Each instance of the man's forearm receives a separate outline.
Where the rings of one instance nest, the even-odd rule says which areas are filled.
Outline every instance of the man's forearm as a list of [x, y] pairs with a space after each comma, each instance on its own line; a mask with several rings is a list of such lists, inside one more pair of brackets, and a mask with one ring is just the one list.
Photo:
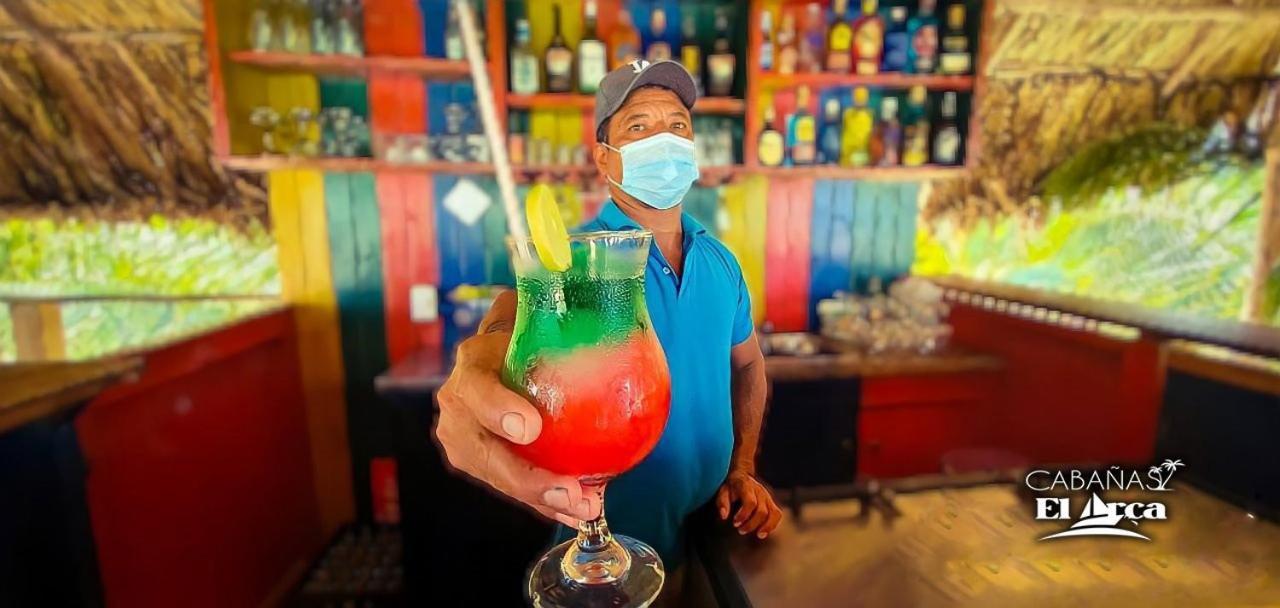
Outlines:
[[730, 468], [755, 475], [755, 461], [766, 403], [767, 385], [763, 358], [757, 358], [741, 366], [735, 366], [732, 373], [733, 395], [734, 448]]

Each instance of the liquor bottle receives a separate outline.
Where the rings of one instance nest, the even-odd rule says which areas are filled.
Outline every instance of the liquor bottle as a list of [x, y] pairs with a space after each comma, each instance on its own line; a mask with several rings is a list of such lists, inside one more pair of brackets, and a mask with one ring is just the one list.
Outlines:
[[903, 149], [901, 158], [903, 166], [919, 166], [924, 164], [928, 161], [929, 149], [929, 125], [926, 107], [927, 99], [927, 90], [922, 86], [916, 86], [909, 90], [907, 105], [903, 115]]
[[671, 59], [672, 53], [671, 45], [665, 39], [667, 22], [665, 10], [659, 6], [654, 8], [651, 14], [650, 31], [652, 38], [646, 53], [647, 61], [654, 62]]
[[801, 31], [799, 39], [799, 54], [797, 71], [804, 73], [817, 73], [822, 71], [823, 61], [823, 41], [825, 33], [821, 7], [817, 2], [810, 2], [807, 6], [805, 16], [801, 24]]
[[908, 49], [908, 69], [914, 73], [926, 74], [935, 72], [938, 47], [938, 20], [934, 14], [935, 0], [920, 0], [919, 11], [908, 23], [908, 31], [910, 42]]
[[696, 29], [693, 11], [687, 11], [683, 17], [682, 30], [681, 63], [693, 77], [700, 97], [704, 94], [704, 87], [702, 75], [702, 55], [701, 48], [696, 37]]
[[723, 8], [718, 8], [715, 21], [717, 34], [713, 46], [713, 53], [707, 57], [708, 79], [708, 93], [712, 96], [730, 96], [733, 90], [736, 59], [729, 42], [729, 19]]
[[758, 147], [758, 159], [761, 166], [775, 167], [782, 165], [785, 158], [785, 148], [782, 134], [775, 129], [773, 124], [776, 117], [775, 111], [771, 105], [765, 109], [763, 128], [759, 136]]
[[874, 164], [883, 167], [895, 166], [900, 164], [900, 149], [902, 142], [902, 128], [897, 115], [897, 98], [888, 95], [881, 101], [881, 120], [877, 125], [876, 134], [874, 140], [878, 142], [878, 153], [873, 155]]
[[971, 56], [968, 46], [968, 38], [965, 31], [965, 6], [959, 3], [948, 6], [946, 26], [941, 37], [941, 52], [938, 62], [939, 73], [954, 75], [967, 74], [971, 68]]
[[363, 56], [365, 51], [363, 5], [361, 0], [338, 0], [336, 32], [336, 52], [343, 55], [354, 56]]
[[760, 16], [760, 26], [762, 34], [762, 40], [760, 52], [760, 66], [763, 71], [772, 71], [774, 68], [774, 46], [772, 22], [772, 11], [768, 10], [762, 10]]
[[798, 62], [798, 45], [794, 13], [789, 10], [785, 10], [782, 15], [780, 28], [777, 41], [778, 45], [777, 72], [781, 74], [791, 74], [795, 72]]
[[961, 147], [961, 135], [956, 121], [957, 109], [957, 96], [955, 92], [946, 92], [943, 96], [941, 107], [941, 117], [938, 123], [933, 143], [932, 161], [936, 164], [949, 166], [959, 164]]
[[[527, 163], [526, 148], [528, 135], [527, 130], [527, 113], [521, 112], [513, 112], [510, 121], [508, 140], [508, 154], [511, 165], [523, 165]], [[527, 27], [527, 20], [522, 19], [519, 21], [525, 21]]]
[[884, 37], [884, 48], [881, 69], [885, 72], [905, 72], [907, 68], [910, 42], [907, 26], [907, 9], [903, 6], [893, 6], [890, 10], [890, 17]]
[[851, 72], [852, 62], [851, 52], [852, 46], [852, 27], [848, 21], [847, 10], [847, 0], [833, 0], [832, 8], [833, 12], [833, 20], [828, 31], [827, 40], [826, 67], [828, 72], [839, 73], [847, 73]]
[[612, 50], [610, 61], [610, 70], [614, 69], [630, 63], [640, 58], [641, 41], [640, 36], [633, 23], [630, 11], [625, 9], [618, 12], [618, 20], [611, 32], [609, 38], [609, 46]]
[[877, 12], [877, 0], [862, 0], [863, 13], [853, 24], [853, 32], [854, 70], [857, 75], [871, 75], [878, 74], [883, 48], [885, 26], [883, 20]]
[[337, 6], [335, 0], [310, 0], [310, 14], [311, 20], [310, 24], [312, 47], [312, 52], [318, 54], [333, 54], [336, 50], [336, 36], [333, 27], [336, 21]]
[[274, 37], [274, 20], [271, 13], [272, 5], [272, 0], [257, 0], [253, 3], [250, 13], [250, 19], [248, 28], [249, 36], [249, 48], [255, 51], [268, 51], [272, 49]]
[[838, 164], [841, 157], [841, 123], [840, 102], [836, 97], [829, 97], [825, 103], [823, 112], [824, 122], [818, 154], [818, 162], [825, 164]]
[[790, 151], [791, 164], [798, 165], [812, 165], [816, 159], [816, 126], [814, 116], [808, 111], [810, 92], [808, 87], [802, 86], [797, 90], [796, 101], [796, 109], [787, 122], [787, 146]]
[[552, 5], [554, 27], [552, 39], [544, 54], [544, 61], [546, 76], [546, 90], [551, 93], [563, 93], [571, 91], [573, 87], [572, 79], [573, 53], [566, 45], [561, 31], [560, 18], [560, 7], [557, 3]]
[[307, 54], [311, 52], [310, 33], [310, 12], [307, 0], [280, 0], [278, 4], [278, 10], [276, 18], [276, 30], [279, 35], [277, 50], [297, 54]]
[[578, 83], [579, 91], [586, 94], [594, 94], [598, 89], [600, 82], [607, 73], [607, 50], [603, 41], [598, 38], [597, 27], [597, 0], [584, 0], [584, 32], [578, 46], [577, 56], [578, 66]]
[[874, 113], [869, 106], [869, 91], [864, 87], [859, 87], [853, 90], [853, 105], [845, 110], [843, 120], [843, 135], [841, 155], [843, 165], [858, 167], [868, 166], [870, 160], [869, 151], [870, 138], [874, 127]]
[[461, 60], [465, 58], [465, 53], [460, 29], [459, 18], [455, 4], [450, 3], [449, 7], [446, 27], [444, 39], [445, 53], [446, 58], [452, 60]]
[[529, 21], [523, 17], [516, 20], [515, 27], [515, 45], [512, 49], [510, 58], [511, 70], [511, 89], [513, 93], [529, 95], [538, 93], [540, 88], [539, 78], [540, 72], [537, 58], [530, 47], [531, 30]]

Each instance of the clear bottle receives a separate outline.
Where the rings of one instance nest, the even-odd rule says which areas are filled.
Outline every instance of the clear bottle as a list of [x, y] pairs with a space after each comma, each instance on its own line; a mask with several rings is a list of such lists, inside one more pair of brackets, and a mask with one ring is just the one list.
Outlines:
[[729, 23], [727, 14], [723, 8], [718, 8], [716, 15], [716, 29], [717, 33], [713, 48], [713, 53], [707, 58], [708, 74], [708, 93], [712, 96], [729, 96], [733, 93], [736, 57], [732, 51], [728, 33]]
[[363, 8], [361, 0], [338, 0], [336, 35], [337, 53], [350, 56], [363, 56], [365, 47], [364, 42], [364, 27]]
[[852, 70], [852, 49], [853, 31], [847, 17], [847, 0], [834, 0], [832, 5], [833, 9], [833, 20], [828, 31], [826, 66], [828, 72], [847, 74]]
[[544, 54], [544, 62], [546, 77], [546, 88], [549, 93], [564, 93], [573, 90], [573, 53], [567, 46], [561, 30], [560, 11], [559, 4], [552, 4], [554, 27], [553, 36]]
[[272, 9], [273, 0], [255, 0], [252, 5], [250, 11], [250, 18], [248, 28], [249, 35], [247, 43], [250, 49], [261, 52], [273, 50], [275, 31]]
[[531, 31], [529, 21], [523, 17], [516, 20], [514, 45], [510, 53], [511, 89], [513, 93], [528, 95], [538, 93], [540, 89], [540, 73], [538, 61], [530, 46]]
[[312, 52], [318, 54], [333, 54], [336, 50], [336, 37], [334, 29], [336, 18], [336, 7], [333, 0], [310, 0], [310, 24], [312, 47]]
[[796, 109], [787, 122], [787, 142], [790, 153], [790, 160], [793, 165], [812, 165], [816, 159], [816, 126], [814, 117], [808, 110], [810, 99], [810, 92], [807, 86], [802, 86], [797, 90], [796, 101]]
[[759, 136], [757, 157], [760, 165], [768, 167], [774, 167], [781, 166], [785, 160], [785, 144], [782, 134], [775, 128], [773, 123], [776, 119], [776, 114], [771, 104], [765, 109], [762, 128]]
[[600, 81], [607, 75], [607, 50], [603, 41], [599, 39], [597, 31], [597, 0], [584, 0], [584, 32], [578, 47], [577, 57], [578, 65], [578, 87], [580, 92], [587, 94], [594, 94], [598, 89]]
[[877, 0], [863, 0], [862, 4], [863, 10], [862, 15], [853, 23], [854, 73], [861, 75], [873, 75], [879, 73], [879, 69], [883, 48], [885, 25], [877, 9]]
[[932, 162], [939, 165], [952, 166], [959, 165], [962, 140], [956, 119], [957, 115], [957, 94], [951, 91], [944, 93], [941, 104], [941, 115], [937, 126], [933, 144]]
[[455, 4], [450, 3], [449, 7], [444, 39], [445, 55], [445, 59], [456, 60], [461, 60], [465, 58], [465, 53], [457, 9]]
[[704, 89], [702, 73], [702, 52], [696, 36], [696, 27], [693, 11], [686, 11], [683, 17], [682, 28], [681, 63], [693, 77], [700, 96], [704, 94]]
[[672, 49], [670, 43], [665, 39], [667, 23], [666, 12], [662, 7], [658, 6], [651, 12], [650, 32], [653, 37], [646, 52], [646, 58], [651, 62], [670, 60], [672, 56]]

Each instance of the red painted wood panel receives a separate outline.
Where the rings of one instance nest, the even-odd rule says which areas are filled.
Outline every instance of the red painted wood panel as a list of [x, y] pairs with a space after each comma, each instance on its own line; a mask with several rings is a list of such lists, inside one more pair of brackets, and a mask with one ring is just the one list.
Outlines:
[[140, 382], [107, 391], [92, 402], [76, 422], [88, 466], [87, 492], [107, 606], [257, 606], [288, 576], [302, 568], [324, 544], [313, 484], [305, 414], [291, 312], [283, 310], [148, 353], [147, 366]]
[[1003, 357], [1007, 364], [1003, 394], [990, 422], [997, 442], [1037, 462], [1054, 463], [1084, 462], [1145, 464], [1153, 455], [1161, 386], [1157, 344], [1146, 338], [1127, 341], [1011, 316], [957, 303], [950, 314], [956, 343]]
[[373, 56], [387, 55], [394, 56], [422, 56], [425, 52], [422, 13], [416, 0], [363, 0], [366, 54]]
[[377, 186], [382, 230], [385, 315], [388, 353], [391, 363], [396, 363], [415, 350], [424, 346], [437, 347], [441, 344], [441, 322], [413, 322], [410, 312], [410, 289], [415, 284], [438, 285], [440, 273], [432, 210], [432, 190], [430, 176], [410, 173], [389, 172], [377, 175]]
[[905, 407], [874, 409], [862, 409], [860, 413], [858, 439], [858, 474], [878, 478], [892, 478], [920, 474], [940, 473], [943, 454], [955, 449], [989, 446], [989, 437], [981, 416], [985, 403], [961, 400], [928, 402]]
[[813, 181], [806, 179], [774, 179], [769, 181], [765, 250], [765, 312], [767, 321], [771, 322], [775, 331], [806, 331], [808, 327], [808, 309], [810, 262], [810, 226], [812, 209]]

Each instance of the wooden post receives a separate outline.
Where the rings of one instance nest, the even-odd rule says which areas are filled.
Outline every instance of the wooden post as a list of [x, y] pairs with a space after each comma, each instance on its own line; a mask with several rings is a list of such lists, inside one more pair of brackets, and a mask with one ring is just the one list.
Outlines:
[[16, 344], [17, 360], [21, 362], [60, 360], [66, 358], [65, 341], [61, 318], [61, 303], [55, 300], [35, 300], [31, 301], [13, 301], [8, 304]]
[[1270, 147], [1266, 154], [1266, 160], [1262, 204], [1259, 215], [1258, 239], [1250, 281], [1246, 294], [1241, 315], [1242, 320], [1256, 322], [1265, 322], [1275, 314], [1276, 310], [1266, 310], [1266, 294], [1267, 282], [1275, 266], [1280, 260], [1280, 147]]

